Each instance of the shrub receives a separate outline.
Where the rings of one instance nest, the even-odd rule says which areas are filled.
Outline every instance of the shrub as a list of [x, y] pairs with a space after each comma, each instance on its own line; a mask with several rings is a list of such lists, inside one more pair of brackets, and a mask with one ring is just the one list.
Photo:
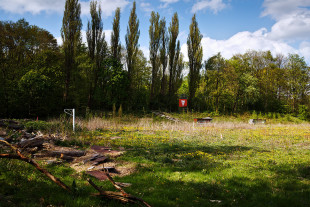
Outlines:
[[46, 130], [49, 128], [49, 123], [48, 123], [44, 121], [30, 121], [26, 123], [25, 126], [25, 127], [27, 131], [31, 131]]
[[309, 111], [307, 106], [303, 105], [299, 105], [298, 112], [298, 117], [302, 120], [307, 120], [309, 117]]

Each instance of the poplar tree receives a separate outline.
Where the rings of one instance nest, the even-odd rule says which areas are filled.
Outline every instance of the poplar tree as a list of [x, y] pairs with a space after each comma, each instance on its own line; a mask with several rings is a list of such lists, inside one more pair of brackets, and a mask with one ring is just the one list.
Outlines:
[[161, 34], [160, 23], [159, 18], [160, 18], [159, 14], [152, 11], [150, 21], [149, 33], [150, 41], [149, 45], [150, 55], [150, 60], [152, 68], [152, 74], [151, 91], [150, 98], [151, 104], [153, 100], [156, 92], [155, 92], [157, 80], [158, 78], [158, 73], [159, 67], [157, 63], [158, 63], [158, 52], [160, 44], [160, 38]]
[[121, 60], [121, 51], [120, 36], [120, 8], [117, 8], [115, 12], [115, 14], [113, 22], [113, 30], [111, 36], [111, 53], [114, 59], [120, 62]]
[[175, 67], [176, 61], [175, 63], [176, 55], [176, 42], [179, 32], [179, 24], [178, 15], [179, 14], [175, 13], [170, 24], [169, 29], [169, 46], [168, 50], [169, 58], [169, 91], [170, 105], [172, 104], [171, 101], [171, 99], [174, 94], [173, 95], [173, 90], [174, 86], [173, 85], [173, 81], [175, 78]]
[[190, 71], [189, 72], [189, 104], [191, 105], [197, 88], [199, 83], [200, 71], [200, 70], [202, 66], [202, 61], [203, 53], [201, 43], [202, 36], [198, 27], [198, 24], [196, 20], [196, 15], [194, 14], [192, 18], [192, 22], [190, 26], [190, 32], [187, 41], [188, 50], [189, 66]]
[[133, 80], [135, 65], [139, 48], [138, 42], [140, 34], [139, 25], [139, 20], [137, 19], [136, 10], [136, 3], [134, 0], [133, 5], [133, 7], [130, 15], [127, 29], [127, 33], [125, 37], [125, 38], [127, 53], [126, 59], [128, 72], [128, 78], [130, 86], [131, 89]]
[[72, 71], [76, 68], [75, 58], [77, 54], [77, 48], [81, 41], [81, 33], [82, 23], [80, 17], [81, 11], [81, 7], [78, 0], [66, 0], [64, 13], [62, 26], [61, 31], [61, 35], [63, 43], [63, 47], [65, 58], [65, 62], [64, 66], [65, 70], [65, 85], [64, 98], [64, 102], [67, 103], [68, 95], [70, 84]]
[[166, 81], [167, 83], [166, 76], [166, 70], [168, 62], [168, 46], [169, 38], [166, 25], [166, 21], [164, 17], [160, 22], [160, 39], [160, 62], [162, 69], [161, 89], [160, 93], [161, 95], [162, 96], [166, 95]]
[[107, 52], [107, 44], [105, 40], [105, 35], [103, 31], [103, 23], [101, 17], [101, 6], [99, 5], [97, 11], [97, 1], [91, 1], [90, 3], [90, 7], [91, 21], [88, 21], [87, 29], [86, 34], [88, 49], [89, 56], [93, 63], [93, 68], [91, 72], [91, 74], [87, 74], [90, 76], [89, 89], [88, 103], [88, 107], [92, 107], [93, 97], [95, 91], [97, 86], [98, 78], [98, 73], [102, 66], [102, 61], [105, 57]]

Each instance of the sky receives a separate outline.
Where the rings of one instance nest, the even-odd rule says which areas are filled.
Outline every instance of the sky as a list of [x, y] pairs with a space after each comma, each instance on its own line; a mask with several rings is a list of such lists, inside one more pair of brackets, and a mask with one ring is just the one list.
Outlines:
[[[146, 57], [149, 57], [149, 37], [148, 32], [150, 15], [152, 11], [158, 12], [162, 18], [165, 17], [168, 26], [175, 11], [178, 13], [180, 25], [178, 38], [181, 44], [181, 50], [187, 61], [187, 47], [186, 42], [192, 17], [195, 13], [200, 30], [203, 36], [202, 42], [203, 50], [203, 61], [220, 52], [227, 60], [235, 54], [241, 53], [242, 54], [250, 50], [254, 50], [263, 51], [270, 50], [273, 55], [280, 54], [286, 55], [291, 54], [298, 54], [304, 57], [309, 66], [310, 62], [310, 0], [152, 0], [136, 0], [137, 10], [137, 14], [140, 24], [139, 28], [140, 32], [139, 44]], [[23, 18], [32, 25], [36, 25], [52, 33], [60, 45], [62, 43], [60, 32], [64, 10], [65, 0], [0, 0], [0, 21], [16, 21]], [[109, 44], [111, 35], [114, 12], [117, 7], [121, 7], [121, 20], [120, 18], [121, 40], [122, 44], [125, 45], [125, 36], [127, 28], [130, 11], [132, 7], [132, 0], [99, 0], [102, 10], [103, 22], [106, 38]], [[89, 0], [80, 0], [81, 6], [81, 17], [83, 25], [83, 41], [86, 41], [85, 34], [87, 23], [90, 19], [89, 8]]]

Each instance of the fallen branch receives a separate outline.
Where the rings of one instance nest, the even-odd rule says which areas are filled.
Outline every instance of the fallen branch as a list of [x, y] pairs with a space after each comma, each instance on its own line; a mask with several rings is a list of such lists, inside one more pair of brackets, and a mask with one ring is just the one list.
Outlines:
[[0, 154], [0, 157], [3, 158], [16, 159], [24, 161], [32, 165], [37, 169], [44, 174], [51, 180], [64, 189], [70, 192], [71, 192], [71, 189], [59, 179], [53, 175], [45, 169], [40, 167], [35, 161], [30, 158], [26, 157], [20, 152], [18, 148], [15, 147], [9, 143], [3, 140], [0, 140], [0, 142], [1, 142], [10, 147], [16, 154]]
[[121, 191], [120, 192], [106, 191], [101, 190], [100, 187], [96, 186], [89, 178], [88, 181], [97, 191], [98, 191], [100, 196], [102, 196], [114, 199], [119, 200], [123, 202], [129, 202], [136, 203], [140, 202], [139, 204], [141, 203], [148, 207], [152, 207], [149, 204], [142, 199], [131, 195], [125, 192], [123, 188], [117, 184], [109, 174], [108, 170], [105, 168], [104, 167], [104, 172], [107, 177], [109, 180], [117, 190]]
[[[118, 200], [124, 203], [129, 203], [129, 202], [138, 204], [142, 206], [142, 204], [147, 207], [151, 207], [149, 204], [142, 199], [131, 195], [125, 192], [122, 187], [117, 184], [109, 174], [108, 170], [104, 168], [104, 172], [109, 180], [119, 192], [109, 191], [105, 191], [101, 190], [96, 184], [94, 184], [89, 178], [88, 181], [99, 193], [93, 195], [98, 196], [103, 196], [110, 199]], [[0, 144], [1, 142], [10, 147], [12, 151], [13, 151], [17, 154], [0, 154], [0, 158], [16, 159], [24, 161], [32, 165], [37, 169], [44, 174], [51, 180], [64, 189], [70, 192], [71, 192], [71, 189], [59, 179], [54, 176], [46, 170], [40, 167], [35, 161], [30, 158], [26, 157], [20, 152], [18, 148], [15, 147], [6, 141], [2, 140], [0, 140]]]
[[[127, 193], [122, 189], [122, 192], [106, 191], [101, 190], [100, 187], [99, 187], [90, 180], [92, 179], [88, 179], [88, 182], [100, 193], [98, 194], [93, 194], [96, 196], [103, 196], [112, 199], [118, 200], [125, 203], [131, 202], [132, 203], [136, 203], [140, 202], [146, 206], [148, 207], [152, 207], [148, 203], [141, 199], [131, 195]], [[118, 186], [118, 188], [122, 188], [116, 184], [115, 183], [108, 173], [106, 173], [108, 177], [110, 177], [111, 179], [111, 180], [109, 179], [113, 184], [115, 187]]]

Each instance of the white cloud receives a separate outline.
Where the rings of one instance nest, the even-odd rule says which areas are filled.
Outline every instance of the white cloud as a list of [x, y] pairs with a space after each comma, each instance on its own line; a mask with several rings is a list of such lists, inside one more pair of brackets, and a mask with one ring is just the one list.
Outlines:
[[60, 45], [62, 45], [63, 44], [62, 37], [55, 37], [56, 41], [57, 39], [57, 44]]
[[141, 5], [142, 10], [148, 13], [152, 12], [153, 10], [152, 5], [149, 3], [141, 2], [140, 7]]
[[303, 42], [302, 42], [299, 47], [299, 51], [300, 55], [304, 56], [307, 63], [309, 64], [310, 62], [310, 42], [305, 42], [307, 41]]
[[306, 8], [310, 6], [310, 0], [265, 0], [263, 4], [264, 10], [262, 13], [262, 16], [269, 16], [277, 21], [272, 27], [269, 36], [272, 39], [278, 39], [291, 41], [292, 40], [310, 40], [309, 32], [310, 33], [310, 8]]
[[265, 0], [263, 4], [264, 10], [262, 14], [262, 16], [267, 16], [269, 15], [276, 20], [279, 20], [285, 18], [285, 17], [294, 15], [297, 13], [301, 14], [306, 11], [310, 11], [305, 7], [310, 7], [310, 1], [308, 0]]
[[146, 59], [149, 60], [149, 55], [150, 57], [149, 53], [150, 55], [149, 48], [145, 46], [140, 46], [140, 51], [141, 49]]
[[[38, 14], [42, 12], [48, 12], [46, 13], [56, 12], [63, 13], [65, 5], [65, 0], [0, 0], [0, 9], [8, 12], [13, 13], [23, 14], [28, 12], [34, 14]], [[107, 17], [112, 15], [116, 8], [119, 7], [123, 9], [129, 4], [128, 0], [100, 0], [102, 11], [103, 17]], [[90, 1], [84, 2], [86, 1], [80, 1], [81, 7], [81, 15], [89, 15], [89, 7]]]
[[270, 38], [275, 39], [289, 40], [294, 39], [294, 40], [299, 39], [305, 39], [310, 38], [309, 33], [310, 35], [310, 11], [309, 14], [305, 15], [298, 15], [289, 17], [282, 19], [277, 22], [272, 26], [271, 33], [269, 34]]
[[38, 14], [44, 11], [45, 12], [62, 12], [64, 9], [65, 4], [65, 0], [52, 0], [54, 1], [48, 0], [1, 0], [0, 3], [0, 9], [13, 13], [23, 14], [24, 13], [28, 12], [34, 14]]
[[191, 12], [194, 13], [195, 13], [201, 10], [205, 10], [209, 9], [210, 10], [215, 14], [216, 14], [220, 11], [227, 7], [227, 5], [222, 1], [224, 0], [201, 0], [193, 5]]
[[[123, 9], [130, 3], [126, 0], [101, 0], [99, 1], [101, 6], [103, 18], [104, 17], [112, 16], [113, 12], [115, 11], [117, 7], [121, 7], [119, 8]], [[80, 0], [81, 6], [81, 14], [84, 15], [89, 15], [90, 9], [90, 2], [81, 2]]]
[[111, 42], [111, 38], [112, 30], [104, 30], [105, 35], [105, 39], [108, 44], [109, 46]]
[[[109, 46], [110, 44], [112, 30], [105, 30], [103, 31], [105, 34], [105, 40], [108, 44]], [[84, 30], [81, 31], [82, 38], [82, 42], [86, 44], [87, 45], [86, 31]], [[60, 36], [60, 40], [62, 44], [62, 40]], [[57, 40], [58, 42], [58, 38], [56, 38]], [[58, 43], [59, 45], [59, 42]]]
[[179, 1], [180, 0], [160, 0], [160, 2], [164, 3], [162, 4], [161, 4], [159, 8], [167, 8], [169, 4], [175, 3]]
[[[234, 55], [239, 53], [243, 54], [249, 50], [265, 51], [270, 50], [273, 55], [279, 54], [288, 55], [289, 53], [294, 54], [298, 54], [305, 57], [305, 59], [309, 64], [310, 60], [310, 42], [304, 42], [301, 44], [299, 49], [295, 49], [288, 44], [282, 41], [273, 40], [268, 38], [267, 29], [263, 28], [252, 33], [247, 31], [237, 33], [228, 39], [224, 40], [220, 40], [212, 39], [208, 37], [204, 37], [201, 42], [203, 47], [203, 60], [206, 60], [210, 57], [217, 54], [219, 52], [221, 52], [222, 56], [228, 59]], [[183, 43], [181, 50], [185, 57], [185, 60], [188, 61], [187, 49], [187, 45]]]

